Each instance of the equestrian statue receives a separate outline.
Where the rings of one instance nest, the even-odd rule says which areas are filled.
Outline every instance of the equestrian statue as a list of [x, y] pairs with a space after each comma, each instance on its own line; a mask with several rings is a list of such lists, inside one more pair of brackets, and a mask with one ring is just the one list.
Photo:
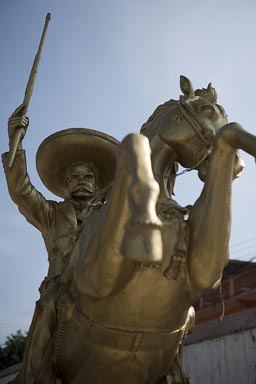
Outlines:
[[[228, 246], [230, 235], [232, 182], [243, 170], [243, 162], [236, 150], [241, 149], [256, 157], [256, 137], [245, 131], [238, 123], [228, 123], [225, 111], [217, 102], [217, 93], [210, 83], [207, 88], [194, 90], [189, 79], [181, 75], [180, 86], [182, 94], [178, 100], [170, 100], [157, 107], [138, 134], [129, 134], [120, 143], [111, 136], [85, 128], [69, 128], [53, 134], [43, 141], [37, 152], [37, 170], [45, 186], [64, 201], [59, 202], [47, 200], [33, 186], [27, 174], [25, 152], [21, 145], [28, 123], [23, 104], [14, 112], [9, 121], [10, 144], [19, 129], [20, 138], [12, 166], [8, 164], [8, 153], [2, 155], [10, 195], [26, 219], [42, 233], [48, 255], [49, 271], [40, 288], [40, 298], [37, 303], [29, 333], [21, 373], [13, 382], [23, 384], [139, 384], [190, 383], [183, 373], [180, 359], [182, 346], [188, 332], [193, 328], [194, 316], [193, 304], [208, 288], [216, 288], [220, 285], [223, 269], [228, 260]], [[179, 164], [187, 169], [196, 171], [204, 184], [201, 194], [193, 206], [182, 207], [173, 198], [173, 191]]]

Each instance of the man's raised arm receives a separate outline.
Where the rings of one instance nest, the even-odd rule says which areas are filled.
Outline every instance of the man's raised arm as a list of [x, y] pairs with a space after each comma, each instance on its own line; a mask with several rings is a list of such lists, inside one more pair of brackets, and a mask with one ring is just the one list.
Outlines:
[[18, 206], [20, 211], [30, 223], [36, 227], [42, 232], [47, 232], [52, 223], [53, 215], [53, 211], [52, 204], [41, 195], [34, 187], [31, 183], [27, 171], [25, 152], [22, 148], [22, 140], [26, 133], [29, 122], [28, 117], [24, 116], [25, 107], [22, 103], [14, 112], [11, 116], [8, 122], [9, 146], [18, 129], [21, 130], [21, 139], [17, 148], [17, 152], [13, 164], [12, 168], [8, 167], [8, 162], [9, 152], [3, 154], [2, 159], [7, 181], [9, 193], [12, 199]]

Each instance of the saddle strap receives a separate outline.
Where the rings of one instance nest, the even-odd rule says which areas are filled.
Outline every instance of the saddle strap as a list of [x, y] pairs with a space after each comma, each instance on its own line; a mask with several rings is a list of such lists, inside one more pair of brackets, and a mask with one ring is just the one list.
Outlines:
[[105, 346], [132, 352], [143, 351], [161, 351], [169, 349], [177, 350], [185, 332], [185, 327], [171, 332], [134, 332], [111, 328], [102, 325], [94, 321], [90, 320], [80, 313], [76, 313], [79, 319], [79, 322], [85, 331], [84, 335], [87, 339], [90, 342], [98, 345]]

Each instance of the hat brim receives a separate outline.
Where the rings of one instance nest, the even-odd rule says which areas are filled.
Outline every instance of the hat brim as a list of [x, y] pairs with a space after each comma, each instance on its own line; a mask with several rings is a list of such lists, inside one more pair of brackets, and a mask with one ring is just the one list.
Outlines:
[[67, 167], [71, 164], [77, 162], [83, 162], [90, 161], [98, 168], [101, 181], [102, 188], [106, 188], [114, 178], [116, 166], [116, 149], [120, 142], [113, 137], [101, 132], [85, 128], [70, 128], [55, 133], [46, 138], [39, 146], [36, 156], [36, 165], [38, 173], [43, 183], [51, 192], [60, 197], [64, 198], [69, 197], [66, 189], [64, 180]]

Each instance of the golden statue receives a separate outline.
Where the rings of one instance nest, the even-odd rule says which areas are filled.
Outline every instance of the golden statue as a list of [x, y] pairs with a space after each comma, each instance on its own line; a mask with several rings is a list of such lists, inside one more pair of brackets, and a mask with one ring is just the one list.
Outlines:
[[[142, 128], [140, 134], [129, 134], [120, 144], [110, 136], [86, 129], [68, 129], [52, 135], [41, 144], [37, 153], [37, 169], [42, 180], [49, 190], [65, 200], [60, 203], [46, 200], [31, 184], [26, 170], [25, 155], [20, 143], [11, 169], [7, 164], [7, 153], [3, 157], [10, 195], [26, 218], [42, 232], [49, 257], [49, 272], [41, 287], [41, 293], [30, 330], [22, 371], [15, 383], [120, 384], [165, 384], [169, 374], [172, 384], [190, 383], [183, 373], [180, 363], [181, 346], [188, 332], [193, 326], [194, 313], [192, 305], [206, 289], [219, 286], [223, 268], [228, 260], [231, 214], [231, 181], [242, 171], [243, 163], [237, 153], [239, 147], [252, 155], [256, 156], [256, 137], [246, 132], [236, 123], [228, 124], [224, 109], [217, 104], [217, 94], [210, 84], [204, 89], [194, 91], [190, 81], [181, 75], [181, 90], [183, 94], [178, 101], [171, 100], [158, 107]], [[172, 197], [178, 163], [189, 169], [195, 169], [204, 183], [202, 192], [193, 207], [181, 207]], [[28, 122], [20, 106], [9, 120], [10, 143], [17, 129], [21, 129], [23, 138]]]

